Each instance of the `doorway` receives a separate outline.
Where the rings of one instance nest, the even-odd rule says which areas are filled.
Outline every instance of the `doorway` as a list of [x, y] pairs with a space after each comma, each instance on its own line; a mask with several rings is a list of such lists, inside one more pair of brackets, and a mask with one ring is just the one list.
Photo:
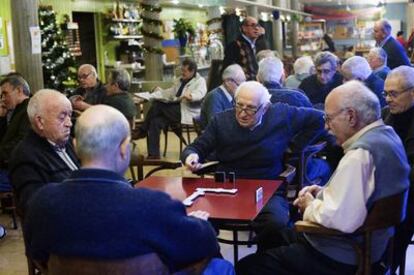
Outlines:
[[81, 47], [82, 55], [77, 57], [76, 59], [79, 65], [84, 64], [90, 64], [97, 68], [96, 44], [95, 43], [95, 30], [94, 13], [84, 12], [73, 12], [72, 14], [73, 22], [77, 22], [79, 26], [80, 45]]

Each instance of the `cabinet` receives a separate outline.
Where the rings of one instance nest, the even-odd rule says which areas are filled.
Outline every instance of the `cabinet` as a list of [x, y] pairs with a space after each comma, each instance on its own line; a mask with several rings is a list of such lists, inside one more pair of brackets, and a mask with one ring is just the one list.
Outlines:
[[321, 50], [323, 44], [322, 42], [325, 31], [325, 20], [312, 20], [314, 21], [305, 22], [301, 23], [300, 26], [298, 36], [299, 50], [303, 53], [307, 53], [312, 54], [317, 52]]

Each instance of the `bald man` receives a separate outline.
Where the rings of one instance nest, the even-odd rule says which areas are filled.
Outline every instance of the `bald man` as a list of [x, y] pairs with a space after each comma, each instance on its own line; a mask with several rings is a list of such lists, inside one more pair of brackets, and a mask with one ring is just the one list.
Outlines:
[[70, 177], [61, 183], [51, 184], [40, 190], [30, 202], [24, 230], [26, 241], [26, 252], [30, 257], [46, 266], [50, 253], [59, 256], [89, 258], [100, 260], [126, 259], [155, 252], [172, 272], [194, 262], [213, 257], [218, 254], [219, 248], [214, 230], [206, 220], [208, 215], [187, 214], [185, 207], [180, 201], [174, 200], [164, 193], [143, 188], [134, 188], [122, 177], [129, 165], [130, 153], [130, 131], [127, 119], [117, 110], [109, 106], [97, 105], [89, 108], [79, 117], [75, 130], [75, 149], [82, 163], [81, 169], [72, 173]]
[[70, 138], [72, 107], [70, 102], [64, 95], [59, 92], [54, 90], [45, 89], [37, 92], [30, 100], [27, 109], [28, 116], [32, 128], [16, 148], [10, 158], [9, 169], [10, 180], [15, 192], [19, 210], [24, 214], [26, 204], [34, 193], [43, 186], [51, 182], [59, 182], [68, 177], [73, 171], [78, 169], [79, 163], [75, 155]]
[[[195, 171], [199, 169], [201, 164], [210, 153], [216, 150], [216, 158], [220, 162], [217, 171], [234, 172], [237, 178], [264, 179], [276, 179], [283, 169], [283, 155], [292, 143], [294, 149], [303, 148], [324, 133], [323, 113], [310, 108], [298, 108], [279, 103], [271, 104], [269, 91], [261, 84], [255, 81], [249, 81], [241, 84], [237, 89], [235, 95], [235, 109], [222, 112], [214, 116], [201, 136], [184, 149], [180, 159], [190, 170]], [[288, 204], [282, 196], [284, 187], [282, 186], [263, 209], [256, 220], [256, 232], [261, 232], [267, 225], [279, 228], [286, 226], [289, 220], [288, 213]]]

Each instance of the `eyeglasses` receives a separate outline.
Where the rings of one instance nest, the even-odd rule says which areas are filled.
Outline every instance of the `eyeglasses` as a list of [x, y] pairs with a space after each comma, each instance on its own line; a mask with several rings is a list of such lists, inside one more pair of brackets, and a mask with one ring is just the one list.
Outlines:
[[257, 23], [255, 24], [246, 24], [243, 26], [255, 28], [259, 28], [260, 26], [261, 25]]
[[91, 72], [84, 74], [80, 74], [77, 76], [79, 80], [80, 79], [85, 79], [89, 77], [89, 74], [90, 76], [92, 72]]
[[398, 97], [402, 94], [414, 88], [414, 87], [410, 87], [408, 88], [407, 88], [400, 92], [394, 91], [383, 91], [382, 94], [385, 99], [388, 95], [389, 97], [394, 99]]
[[348, 109], [349, 108], [343, 108], [338, 111], [330, 115], [326, 114], [323, 117], [325, 121], [326, 125], [327, 124], [331, 123], [334, 118], [335, 120], [335, 117], [339, 116], [342, 112]]
[[248, 115], [251, 116], [255, 115], [261, 108], [263, 106], [261, 105], [258, 107], [253, 107], [249, 106], [243, 107], [244, 106], [236, 102], [235, 109], [236, 111], [240, 113], [243, 111]]
[[332, 72], [334, 70], [328, 69], [316, 69], [316, 73], [319, 74], [328, 74]]
[[233, 83], [237, 86], [238, 86], [242, 83], [237, 82], [235, 79], [231, 78], [227, 78], [226, 80]]

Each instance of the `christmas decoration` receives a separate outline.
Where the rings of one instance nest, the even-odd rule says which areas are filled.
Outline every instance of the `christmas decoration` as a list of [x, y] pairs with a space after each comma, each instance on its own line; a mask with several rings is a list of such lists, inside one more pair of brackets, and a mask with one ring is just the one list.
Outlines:
[[[159, 30], [155, 31], [152, 31], [148, 29], [155, 27], [155, 28], [159, 27], [163, 25], [162, 21], [157, 18], [162, 9], [161, 7], [149, 4], [150, 3], [141, 3], [141, 8], [143, 12], [141, 16], [143, 21], [144, 25], [141, 29], [141, 33], [146, 37], [154, 40], [160, 42], [158, 41], [164, 40], [162, 36], [159, 32]], [[160, 54], [160, 55], [164, 53], [160, 47], [153, 47], [147, 44], [142, 47], [146, 53]]]
[[56, 14], [51, 6], [39, 6], [39, 19], [41, 32], [42, 58], [43, 68], [44, 84], [46, 88], [56, 89], [61, 92], [67, 92], [76, 86], [76, 75], [75, 60], [73, 56], [70, 52], [59, 25], [56, 22]]

